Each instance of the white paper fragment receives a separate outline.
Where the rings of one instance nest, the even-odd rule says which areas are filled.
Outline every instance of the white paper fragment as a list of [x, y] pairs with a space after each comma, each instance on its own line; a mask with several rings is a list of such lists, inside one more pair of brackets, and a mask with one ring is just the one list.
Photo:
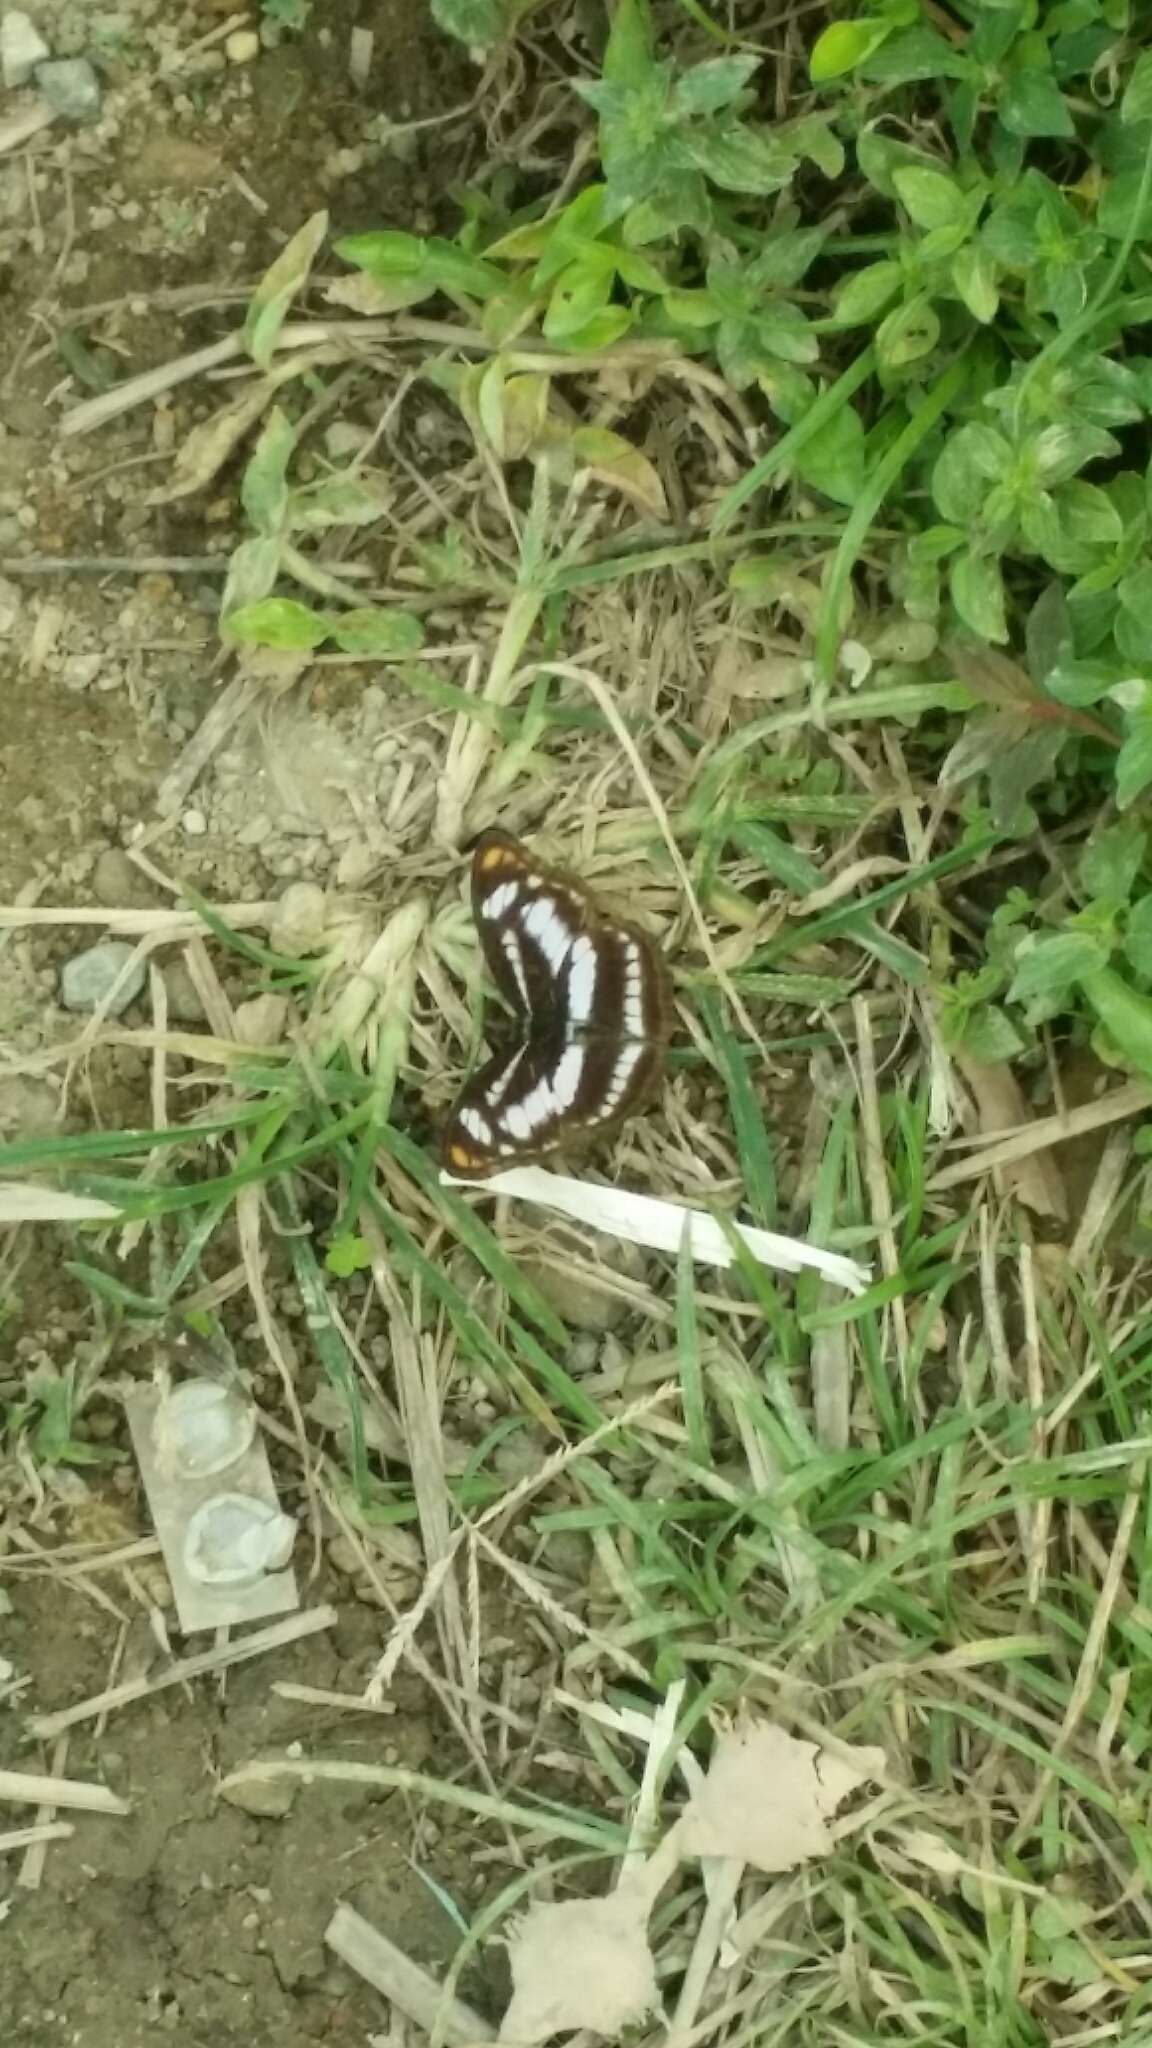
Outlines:
[[795, 1737], [771, 1723], [757, 1721], [728, 1730], [719, 1737], [703, 1786], [693, 1795], [681, 1818], [684, 1851], [692, 1855], [736, 1858], [768, 1874], [782, 1873], [833, 1851], [834, 1839], [828, 1823], [845, 1799], [869, 1779], [884, 1775], [885, 1753], [878, 1748], [852, 1748], [852, 1760]]
[[120, 1214], [119, 1209], [108, 1202], [30, 1183], [1, 1183], [0, 1188], [0, 1225], [26, 1221], [114, 1221]]
[[[692, 1256], [697, 1262], [725, 1268], [733, 1264], [733, 1252], [718, 1222], [705, 1213], [671, 1201], [557, 1175], [536, 1166], [514, 1167], [482, 1180], [459, 1179], [442, 1170], [441, 1181], [449, 1185], [471, 1187], [540, 1204], [624, 1240], [674, 1254], [680, 1251], [687, 1222]], [[732, 1227], [759, 1263], [778, 1271], [793, 1272], [812, 1267], [853, 1294], [861, 1294], [870, 1282], [870, 1269], [849, 1258], [801, 1241], [733, 1220]]]
[[618, 1891], [604, 1898], [533, 1905], [515, 1926], [508, 1947], [514, 1994], [500, 2027], [499, 2040], [505, 2044], [537, 2044], [557, 2033], [585, 2029], [613, 2041], [652, 2011], [658, 2000], [656, 1970], [646, 1931], [647, 1904]]

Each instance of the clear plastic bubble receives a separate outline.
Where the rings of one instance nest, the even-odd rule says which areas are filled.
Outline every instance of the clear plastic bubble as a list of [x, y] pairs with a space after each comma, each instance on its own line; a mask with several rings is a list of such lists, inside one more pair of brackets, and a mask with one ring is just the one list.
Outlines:
[[226, 1493], [211, 1497], [190, 1519], [184, 1542], [184, 1566], [189, 1577], [204, 1586], [237, 1586], [254, 1581], [265, 1573], [283, 1569], [289, 1561], [298, 1526], [293, 1519], [275, 1507], [254, 1496]]
[[227, 1469], [244, 1455], [254, 1439], [257, 1423], [255, 1408], [238, 1393], [215, 1380], [197, 1379], [182, 1382], [158, 1406], [152, 1433], [159, 1465], [171, 1475], [199, 1480]]

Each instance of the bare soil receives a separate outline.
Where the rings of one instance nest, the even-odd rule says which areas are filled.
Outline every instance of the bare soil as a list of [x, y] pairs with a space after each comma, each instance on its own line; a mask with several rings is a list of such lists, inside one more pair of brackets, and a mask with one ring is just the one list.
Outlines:
[[[163, 509], [145, 503], [188, 421], [183, 393], [84, 439], [62, 443], [58, 420], [102, 367], [123, 378], [224, 332], [220, 298], [251, 283], [308, 214], [327, 206], [336, 230], [432, 223], [461, 144], [433, 129], [389, 145], [379, 122], [414, 122], [467, 99], [475, 80], [467, 60], [432, 28], [423, 0], [315, 0], [307, 30], [239, 67], [210, 40], [192, 65], [172, 71], [170, 59], [212, 35], [235, 10], [214, 0], [133, 0], [116, 8], [30, 2], [55, 55], [91, 51], [105, 80], [105, 115], [91, 131], [52, 130], [26, 153], [0, 163], [0, 901], [29, 890], [43, 903], [107, 902], [118, 881], [108, 859], [151, 814], [159, 781], [213, 699], [217, 574], [24, 573], [30, 557], [206, 557], [227, 552], [232, 497]], [[0, 2039], [27, 2047], [133, 2048], [167, 2034], [200, 2048], [371, 2039], [387, 2024], [381, 2001], [324, 1954], [322, 1932], [338, 1899], [349, 1898], [416, 1958], [442, 1969], [459, 1935], [421, 1870], [468, 1911], [485, 1879], [470, 1866], [462, 1830], [442, 1834], [399, 1795], [352, 1796], [328, 1786], [302, 1790], [282, 1816], [252, 1815], [217, 1798], [218, 1777], [254, 1753], [317, 1738], [332, 1754], [418, 1765], [444, 1741], [435, 1705], [415, 1682], [399, 1686], [395, 1715], [363, 1718], [290, 1705], [269, 1691], [276, 1677], [354, 1693], [379, 1653], [385, 1617], [338, 1585], [311, 1585], [306, 1598], [338, 1600], [339, 1627], [270, 1658], [74, 1731], [65, 1770], [104, 1779], [133, 1802], [126, 1821], [76, 1815], [73, 1839], [50, 1845], [39, 1890], [18, 1886], [19, 1854], [0, 1860]], [[99, 1692], [127, 1618], [121, 1675], [157, 1653], [140, 1588], [111, 1576], [100, 1588], [0, 1574], [0, 1652], [27, 1685], [0, 1707], [0, 1766], [38, 1769], [50, 1760], [28, 1747], [23, 1717]], [[0, 1382], [8, 1399], [33, 1367], [65, 1368], [86, 1333], [86, 1298], [59, 1270], [58, 1247], [29, 1238], [12, 1289], [0, 1302]], [[26, 1049], [57, 1033], [59, 961], [88, 939], [66, 932], [0, 943], [0, 1042]], [[292, 867], [212, 837], [180, 846], [180, 870], [217, 897], [267, 887]], [[146, 1077], [133, 1059], [94, 1064], [82, 1117], [129, 1120], [147, 1104]], [[130, 1512], [112, 1468], [91, 1467], [67, 1500], [43, 1502], [38, 1541], [69, 1534], [71, 1513]], [[0, 1133], [30, 1132], [52, 1118], [51, 1092], [27, 1079], [0, 1089]], [[349, 31], [373, 31], [373, 66], [362, 89], [349, 81]], [[27, 1816], [5, 1808], [0, 1831]]]

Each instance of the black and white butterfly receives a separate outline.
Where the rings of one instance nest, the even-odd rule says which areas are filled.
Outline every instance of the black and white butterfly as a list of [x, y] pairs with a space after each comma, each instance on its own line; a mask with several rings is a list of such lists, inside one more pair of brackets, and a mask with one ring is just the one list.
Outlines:
[[452, 1174], [480, 1177], [593, 1139], [637, 1108], [658, 1079], [671, 1025], [671, 994], [668, 973], [650, 938], [634, 927], [607, 917], [576, 878], [538, 861], [515, 837], [489, 829], [474, 843], [471, 881], [473, 910], [487, 967], [520, 1027], [516, 1043], [491, 1057], [465, 1085], [449, 1117], [442, 1139], [442, 1162]]

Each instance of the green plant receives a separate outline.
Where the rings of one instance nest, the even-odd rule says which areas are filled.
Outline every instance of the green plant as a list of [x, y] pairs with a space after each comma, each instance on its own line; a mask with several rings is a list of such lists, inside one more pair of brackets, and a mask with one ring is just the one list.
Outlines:
[[260, 11], [265, 20], [279, 30], [300, 33], [307, 26], [312, 10], [313, 0], [260, 0]]

